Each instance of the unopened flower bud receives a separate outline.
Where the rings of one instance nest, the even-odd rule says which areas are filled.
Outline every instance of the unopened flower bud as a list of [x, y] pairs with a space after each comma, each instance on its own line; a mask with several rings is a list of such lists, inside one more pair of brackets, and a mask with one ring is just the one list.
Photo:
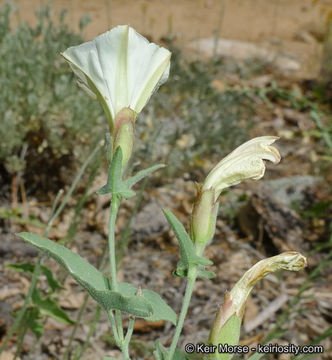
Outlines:
[[218, 204], [214, 200], [215, 196], [214, 193], [214, 189], [202, 190], [202, 185], [197, 185], [197, 194], [192, 213], [191, 218], [190, 225], [190, 229], [191, 237], [195, 245], [198, 254], [201, 254], [206, 245], [208, 245], [212, 239], [215, 231], [216, 222], [216, 218], [218, 210]]
[[[226, 294], [223, 306], [218, 311], [210, 333], [209, 342], [215, 345], [228, 343], [230, 345], [237, 345], [240, 333], [240, 327], [245, 307], [246, 301], [252, 289], [257, 282], [270, 273], [274, 272], [281, 269], [296, 271], [303, 269], [306, 265], [306, 258], [297, 252], [290, 251], [260, 261], [250, 268], [236, 284], [230, 292]], [[231, 359], [232, 354], [216, 354], [212, 355], [212, 359], [223, 360]]]
[[128, 162], [132, 153], [134, 138], [134, 125], [137, 114], [132, 110], [128, 108], [124, 108], [119, 112], [115, 118], [115, 129], [114, 134], [115, 132], [113, 143], [113, 154], [118, 146], [120, 146], [122, 151], [122, 169], [124, 169]]
[[277, 149], [271, 146], [269, 146], [279, 138], [272, 136], [265, 136], [255, 138], [241, 145], [219, 162], [207, 177], [203, 185], [203, 190], [212, 188], [215, 189], [215, 200], [217, 200], [222, 190], [226, 188], [237, 184], [244, 180], [249, 179], [257, 180], [263, 177], [265, 170], [265, 164], [263, 160], [269, 160], [275, 164], [277, 164], [280, 160], [280, 155]]

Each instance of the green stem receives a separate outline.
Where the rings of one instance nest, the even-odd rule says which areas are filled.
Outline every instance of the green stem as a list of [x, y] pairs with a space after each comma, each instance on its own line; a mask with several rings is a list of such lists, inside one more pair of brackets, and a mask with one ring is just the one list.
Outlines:
[[[117, 215], [121, 200], [117, 195], [113, 194], [111, 204], [110, 210], [109, 229], [109, 235], [108, 239], [109, 249], [110, 264], [111, 276], [112, 291], [118, 291], [117, 274], [116, 266], [115, 245], [115, 227]], [[117, 324], [118, 333], [121, 343], [124, 339], [123, 328], [122, 323], [121, 312], [118, 310], [115, 311]]]
[[173, 360], [173, 358], [179, 338], [180, 335], [182, 330], [185, 318], [187, 313], [191, 298], [194, 287], [194, 285], [197, 275], [197, 266], [191, 268], [188, 272], [188, 278], [186, 288], [185, 295], [182, 306], [180, 315], [177, 324], [174, 336], [171, 345], [168, 356], [168, 360]]
[[132, 335], [134, 327], [135, 317], [131, 316], [130, 315], [129, 322], [127, 331], [122, 348], [123, 358], [125, 360], [130, 360], [129, 351], [129, 345]]
[[119, 337], [117, 328], [116, 323], [113, 312], [112, 310], [108, 312], [108, 316], [111, 324], [111, 326], [113, 333], [114, 338], [117, 345], [117, 346], [121, 347], [120, 337], [119, 339]]
[[110, 210], [109, 225], [109, 234], [108, 239], [109, 249], [110, 265], [111, 277], [112, 291], [117, 291], [118, 289], [118, 285], [116, 276], [117, 276], [116, 264], [115, 249], [115, 226], [117, 215], [121, 200], [115, 195], [113, 195], [112, 198]]

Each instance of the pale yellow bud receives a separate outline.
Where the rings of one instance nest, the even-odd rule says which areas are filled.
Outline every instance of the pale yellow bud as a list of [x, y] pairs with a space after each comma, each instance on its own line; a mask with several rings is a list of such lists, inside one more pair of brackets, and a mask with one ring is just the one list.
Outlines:
[[212, 239], [215, 231], [216, 218], [218, 210], [218, 204], [215, 203], [214, 198], [214, 189], [202, 190], [201, 185], [197, 185], [197, 194], [194, 205], [191, 217], [190, 225], [190, 229], [191, 237], [195, 245], [198, 254], [201, 254], [206, 245], [208, 245]]
[[280, 160], [280, 155], [277, 149], [271, 146], [269, 146], [279, 138], [272, 136], [265, 136], [255, 138], [241, 145], [218, 163], [212, 170], [207, 177], [203, 185], [203, 191], [212, 188], [215, 190], [215, 201], [218, 198], [222, 190], [226, 188], [237, 184], [244, 180], [251, 179], [257, 180], [263, 177], [265, 170], [265, 164], [263, 160], [269, 160], [275, 164], [277, 164]]
[[134, 140], [134, 125], [137, 114], [132, 110], [128, 108], [124, 108], [119, 112], [115, 118], [115, 127], [113, 145], [113, 154], [118, 146], [120, 146], [122, 151], [122, 170], [126, 167], [132, 153], [133, 146]]
[[[233, 288], [230, 293], [227, 293], [225, 297], [223, 306], [218, 311], [210, 333], [209, 342], [214, 345], [223, 344], [230, 341], [232, 345], [237, 344], [240, 333], [240, 326], [242, 319], [247, 298], [255, 284], [264, 277], [270, 273], [283, 269], [285, 270], [298, 271], [304, 268], [307, 263], [305, 257], [297, 252], [291, 251], [289, 252], [285, 252], [279, 255], [262, 260], [257, 263], [246, 272]], [[211, 359], [231, 359], [225, 354], [215, 354]], [[230, 325], [233, 329], [232, 334], [232, 339], [227, 339], [227, 334], [230, 334]]]

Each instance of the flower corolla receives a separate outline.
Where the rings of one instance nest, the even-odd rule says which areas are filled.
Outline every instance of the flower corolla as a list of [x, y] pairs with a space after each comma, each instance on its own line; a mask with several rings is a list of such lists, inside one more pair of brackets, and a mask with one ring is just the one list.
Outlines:
[[77, 77], [77, 82], [91, 97], [100, 101], [107, 116], [111, 133], [113, 136], [116, 116], [122, 109], [129, 108], [137, 114], [141, 111], [153, 93], [162, 84], [168, 79], [171, 53], [166, 49], [150, 42], [129, 26], [121, 25], [97, 37], [93, 40], [67, 49], [62, 54]]

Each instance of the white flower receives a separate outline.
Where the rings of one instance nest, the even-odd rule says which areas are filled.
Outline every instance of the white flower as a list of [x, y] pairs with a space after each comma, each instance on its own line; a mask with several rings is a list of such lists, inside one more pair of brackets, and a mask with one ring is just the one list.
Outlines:
[[276, 141], [279, 137], [269, 136], [264, 136], [262, 137], [258, 137], [244, 143], [219, 162], [208, 175], [203, 185], [203, 191], [212, 188], [215, 190], [215, 201], [218, 198], [222, 190], [226, 188], [237, 184], [244, 180], [249, 179], [257, 180], [263, 177], [265, 170], [265, 164], [263, 160], [269, 160], [275, 164], [277, 164], [280, 160], [280, 155], [277, 149], [270, 145]]
[[129, 108], [137, 113], [141, 111], [155, 90], [168, 79], [171, 54], [168, 50], [150, 42], [128, 25], [118, 26], [88, 42], [69, 48], [62, 54], [70, 65], [77, 78], [78, 84], [92, 97], [100, 101], [107, 115], [112, 133], [114, 128], [114, 120], [117, 114], [124, 108]]

